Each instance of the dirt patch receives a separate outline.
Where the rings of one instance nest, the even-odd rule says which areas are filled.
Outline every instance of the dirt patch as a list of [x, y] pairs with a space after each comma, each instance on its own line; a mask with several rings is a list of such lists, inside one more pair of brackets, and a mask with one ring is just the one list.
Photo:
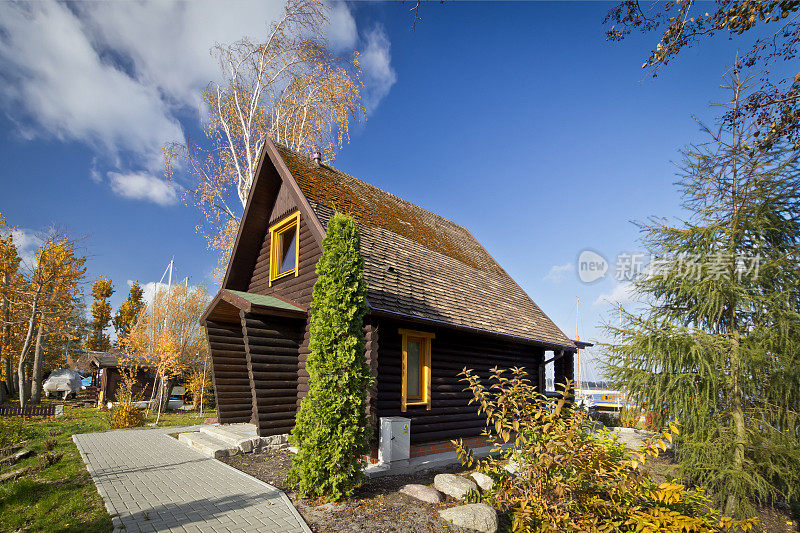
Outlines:
[[225, 463], [285, 491], [314, 532], [387, 532], [440, 533], [466, 530], [450, 526], [438, 516], [438, 510], [462, 503], [449, 498], [442, 504], [428, 504], [397, 492], [404, 484], [415, 483], [432, 486], [434, 475], [444, 472], [461, 473], [466, 471], [458, 465], [435, 470], [411, 474], [368, 479], [356, 491], [353, 498], [344, 502], [323, 504], [298, 498], [285, 482], [292, 460], [291, 452], [281, 450], [241, 455], [220, 459]]
[[757, 512], [759, 519], [759, 523], [754, 530], [766, 533], [790, 533], [800, 531], [800, 522], [797, 517], [793, 517], [789, 509], [785, 508], [781, 509], [777, 508], [758, 508]]

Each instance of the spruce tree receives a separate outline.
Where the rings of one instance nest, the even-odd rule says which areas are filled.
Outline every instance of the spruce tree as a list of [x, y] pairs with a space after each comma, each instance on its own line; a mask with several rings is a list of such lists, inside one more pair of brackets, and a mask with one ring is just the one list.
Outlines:
[[324, 497], [333, 501], [349, 496], [363, 478], [364, 456], [369, 453], [371, 429], [366, 412], [366, 394], [373, 382], [365, 359], [363, 323], [366, 287], [363, 274], [363, 260], [360, 254], [360, 237], [353, 218], [336, 212], [329, 222], [323, 244], [324, 251], [316, 267], [318, 278], [313, 289], [310, 324], [310, 353], [305, 365], [309, 375], [309, 392], [302, 400], [290, 441], [298, 448], [288, 478], [302, 497]]
[[750, 502], [764, 503], [798, 496], [800, 485], [800, 296], [800, 187], [797, 152], [778, 143], [763, 151], [757, 148], [757, 131], [751, 118], [739, 112], [748, 86], [734, 73], [726, 87], [733, 95], [723, 112], [739, 117], [734, 121], [720, 121], [719, 129], [701, 128], [708, 141], [685, 148], [679, 175], [686, 216], [682, 223], [655, 218], [641, 225], [643, 242], [652, 257], [650, 272], [634, 283], [644, 303], [641, 311], [626, 313], [620, 327], [608, 327], [615, 340], [606, 346], [609, 363], [605, 373], [636, 402], [668, 418], [680, 419], [684, 431], [676, 449], [684, 479], [708, 486], [728, 514], [750, 512]]

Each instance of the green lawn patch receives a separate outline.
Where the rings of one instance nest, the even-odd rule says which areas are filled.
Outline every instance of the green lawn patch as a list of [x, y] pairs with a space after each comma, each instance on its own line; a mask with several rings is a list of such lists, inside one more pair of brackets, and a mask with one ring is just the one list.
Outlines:
[[[37, 418], [24, 420], [23, 437], [30, 441], [25, 447], [33, 450], [36, 454], [13, 465], [0, 465], [0, 475], [22, 468], [32, 468], [23, 477], [0, 484], [0, 532], [28, 531], [37, 533], [58, 532], [83, 533], [108, 532], [113, 531], [111, 519], [72, 439], [72, 435], [106, 430], [110, 429], [106, 413], [94, 408], [71, 407], [67, 401], [63, 418]], [[217, 416], [214, 411], [205, 412], [201, 418], [196, 412], [177, 411], [162, 414], [158, 427], [201, 424], [205, 418]], [[46, 459], [46, 454], [63, 454], [60, 460], [49, 466]], [[145, 424], [155, 422], [155, 414], [147, 417]], [[9, 422], [8, 418], [3, 417], [0, 421]]]

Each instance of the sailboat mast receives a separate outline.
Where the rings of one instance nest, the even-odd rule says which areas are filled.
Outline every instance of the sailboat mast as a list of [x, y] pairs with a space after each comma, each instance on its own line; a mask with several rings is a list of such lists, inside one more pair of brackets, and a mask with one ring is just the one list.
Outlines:
[[[581, 378], [580, 355], [580, 349], [578, 348], [576, 352], [576, 378], [575, 391], [576, 395], [580, 391], [581, 385]], [[576, 297], [576, 340], [580, 341], [579, 330], [579, 298]]]

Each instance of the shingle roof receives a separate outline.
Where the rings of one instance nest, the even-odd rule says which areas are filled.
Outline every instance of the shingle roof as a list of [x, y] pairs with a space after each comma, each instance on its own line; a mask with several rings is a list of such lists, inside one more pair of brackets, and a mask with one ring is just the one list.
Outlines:
[[373, 309], [525, 338], [570, 347], [574, 345], [499, 265], [465, 228], [442, 217], [326, 165], [318, 166], [309, 158], [276, 144], [287, 166], [324, 227], [335, 209], [350, 213], [358, 223], [361, 236], [361, 249], [365, 264], [365, 276], [368, 286], [368, 302]]

